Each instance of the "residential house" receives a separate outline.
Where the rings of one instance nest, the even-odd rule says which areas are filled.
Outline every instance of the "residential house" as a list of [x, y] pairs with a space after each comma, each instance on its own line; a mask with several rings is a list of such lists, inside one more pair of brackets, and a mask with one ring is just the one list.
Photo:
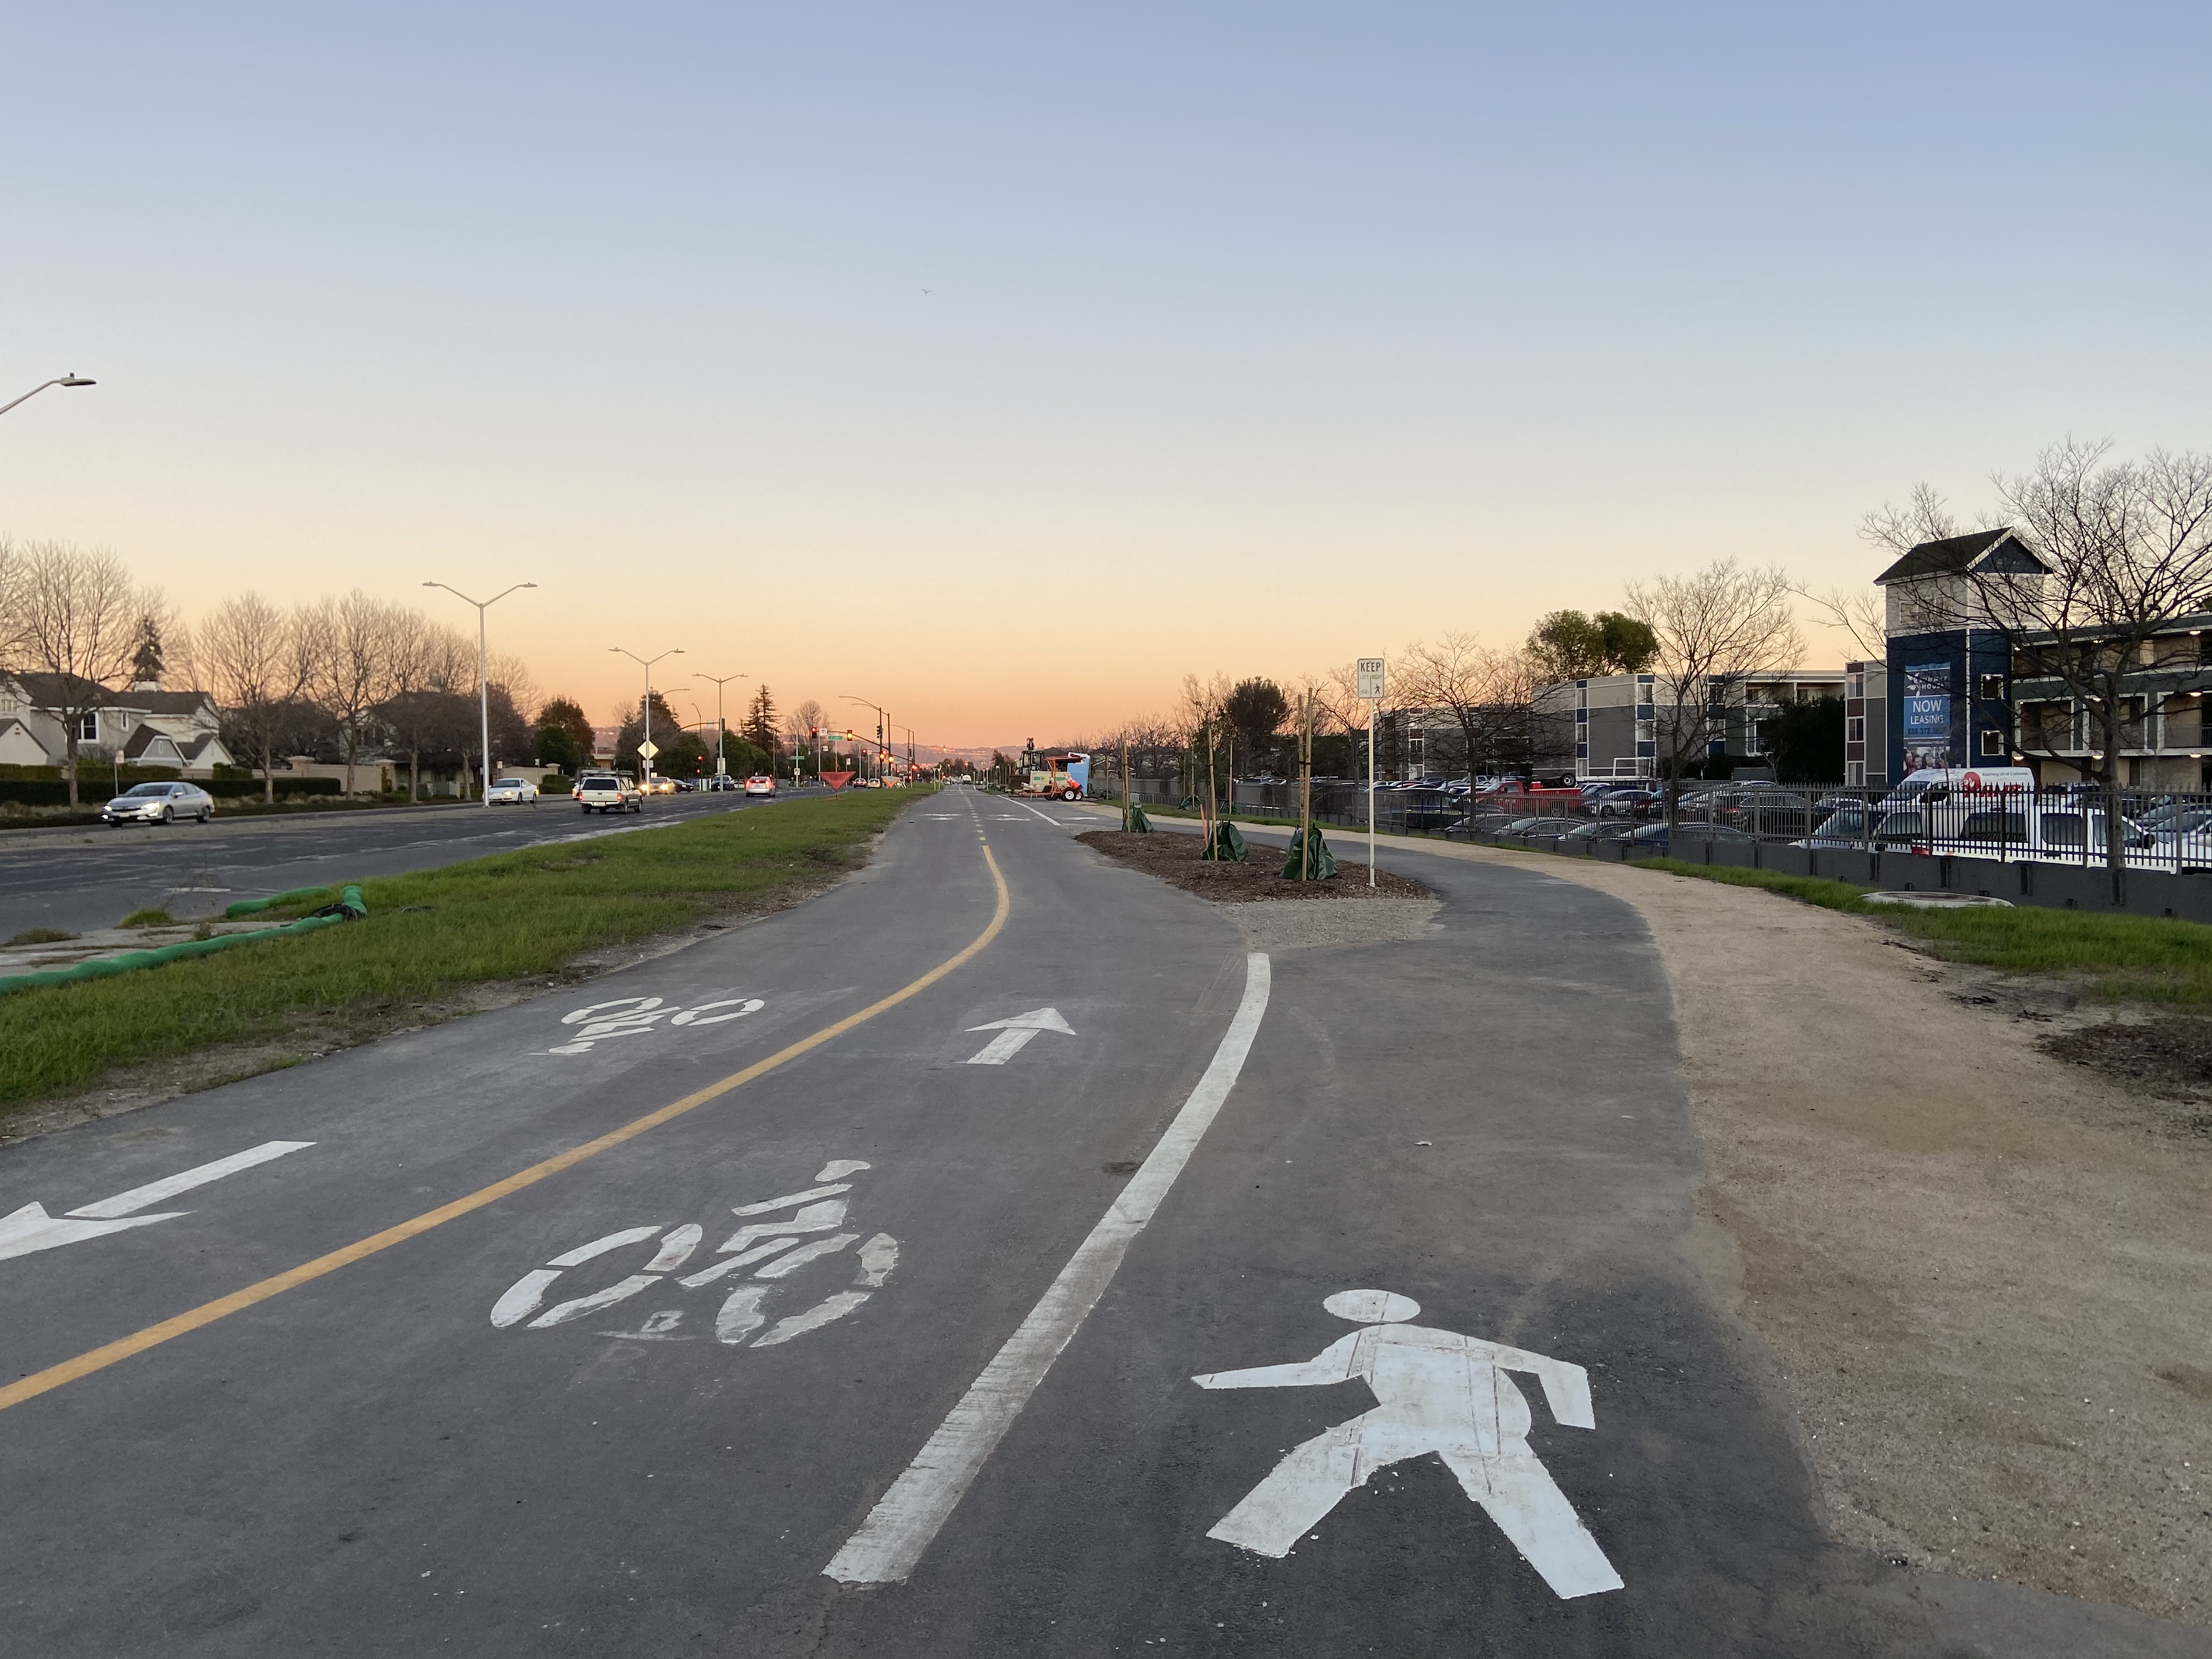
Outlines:
[[59, 674], [24, 672], [0, 675], [0, 763], [57, 767], [66, 764], [69, 732], [65, 714], [74, 708], [89, 704], [74, 715], [81, 758], [176, 770], [185, 776], [210, 777], [216, 766], [234, 763], [219, 736], [220, 716], [210, 695], [199, 690], [167, 691], [148, 682], [118, 691]]

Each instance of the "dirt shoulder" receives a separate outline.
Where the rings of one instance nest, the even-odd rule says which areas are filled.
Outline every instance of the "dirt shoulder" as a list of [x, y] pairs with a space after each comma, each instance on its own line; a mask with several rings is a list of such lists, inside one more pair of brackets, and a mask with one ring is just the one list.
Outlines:
[[1631, 867], [1484, 848], [1450, 848], [1449, 855], [1519, 866], [1613, 894], [1640, 912], [1662, 953], [1675, 997], [1689, 1097], [1709, 1165], [1695, 1247], [1720, 1298], [1765, 1339], [1792, 1393], [1837, 1534], [1916, 1567], [2001, 1580], [2202, 1626], [2212, 1625], [2212, 1143], [2144, 1094], [2045, 1051], [2055, 1030], [2097, 1051], [2105, 1019], [2067, 1012], [2063, 990], [1931, 959], [1876, 924], [1761, 892]]

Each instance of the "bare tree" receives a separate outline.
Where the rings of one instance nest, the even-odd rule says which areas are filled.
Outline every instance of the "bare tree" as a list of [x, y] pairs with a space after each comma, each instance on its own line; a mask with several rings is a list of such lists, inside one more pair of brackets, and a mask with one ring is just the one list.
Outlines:
[[288, 738], [296, 730], [299, 702], [305, 696], [314, 667], [314, 651], [297, 614], [289, 615], [258, 594], [248, 592], [226, 600], [206, 617], [197, 634], [196, 651], [228, 726], [263, 772], [265, 802], [274, 803], [274, 762]]
[[422, 756], [447, 748], [454, 724], [453, 701], [464, 687], [475, 688], [476, 647], [457, 632], [435, 623], [418, 611], [406, 610], [394, 616], [390, 639], [387, 678], [389, 695], [377, 713], [410, 758], [410, 800], [419, 800]]
[[513, 707], [515, 716], [526, 725], [534, 724], [541, 694], [525, 660], [514, 653], [492, 654], [487, 665], [487, 681], [495, 692], [504, 692]]
[[349, 797], [353, 793], [356, 766], [373, 710], [389, 698], [396, 608], [357, 589], [343, 599], [326, 599], [301, 611], [296, 622], [308, 663], [308, 692], [336, 724], [345, 768], [344, 791]]
[[0, 672], [16, 666], [24, 641], [28, 600], [27, 591], [27, 557], [21, 547], [9, 538], [0, 536]]
[[[2063, 706], [2057, 720], [2017, 720], [2021, 745], [2080, 769], [2106, 795], [2106, 857], [2116, 902], [2125, 901], [2125, 826], [2118, 805], [2122, 750], [2144, 746], [2154, 687], [2145, 677], [2160, 667], [2196, 666], [2195, 641], [2179, 635], [2178, 622], [2212, 606], [2212, 456], [2154, 450], [2141, 461], [2112, 461], [2110, 443], [2068, 440], [2045, 448], [2026, 472], [1994, 478], [2007, 527], [1987, 531], [1992, 552], [2008, 532], [2033, 556], [1988, 556], [1969, 546], [1911, 584], [1908, 597], [1918, 624], [1991, 631], [2002, 639], [2014, 684], [2043, 682]], [[1877, 514], [1868, 520], [1868, 538], [1892, 547], [1909, 530]], [[2088, 742], [2075, 740], [2078, 723]]]
[[1666, 781], [1666, 811], [1670, 836], [1678, 819], [1683, 769], [1707, 755], [1717, 720], [1750, 677], [1790, 665], [1803, 647], [1790, 602], [1793, 592], [1786, 574], [1778, 568], [1740, 569], [1732, 560], [1722, 559], [1688, 576], [1662, 578], [1628, 586], [1625, 596], [1630, 614], [1650, 628], [1656, 643], [1653, 727], [1656, 755]]
[[1506, 767], [1530, 763], [1534, 757], [1536, 720], [1533, 705], [1537, 677], [1527, 651], [1483, 647], [1472, 634], [1444, 635], [1436, 645], [1411, 645], [1400, 657], [1393, 699], [1406, 708], [1449, 716], [1460, 738], [1461, 758], [1471, 775], [1484, 766]]
[[25, 666], [40, 676], [37, 701], [64, 724], [69, 804], [77, 805], [80, 744], [84, 717], [112, 702], [115, 687], [127, 675], [139, 644], [142, 614], [138, 594], [120, 557], [106, 549], [82, 550], [65, 543], [34, 543], [25, 550], [18, 653]]

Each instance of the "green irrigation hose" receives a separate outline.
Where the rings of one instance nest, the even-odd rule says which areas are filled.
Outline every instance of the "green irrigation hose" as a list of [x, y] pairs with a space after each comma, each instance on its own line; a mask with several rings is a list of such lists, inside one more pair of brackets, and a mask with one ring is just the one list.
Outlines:
[[[273, 927], [195, 940], [91, 960], [63, 969], [0, 976], [0, 994], [29, 988], [63, 985], [107, 977], [208, 954], [249, 942], [298, 935], [367, 915], [360, 887], [349, 884], [342, 889], [339, 900], [320, 913]], [[249, 908], [259, 908], [289, 897], [311, 896], [327, 890], [311, 889], [264, 901], [249, 902]], [[234, 906], [226, 915], [235, 915], [240, 907]]]
[[[329, 890], [327, 887], [313, 887], [288, 890], [260, 898], [238, 902], [228, 906], [224, 912], [225, 920], [235, 919], [295, 901], [319, 896]], [[349, 889], [353, 892], [358, 896], [358, 889]]]

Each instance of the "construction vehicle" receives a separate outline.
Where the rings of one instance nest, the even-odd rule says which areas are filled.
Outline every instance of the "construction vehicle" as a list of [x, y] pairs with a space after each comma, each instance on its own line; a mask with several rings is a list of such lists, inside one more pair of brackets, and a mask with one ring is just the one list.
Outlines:
[[1071, 750], [1036, 750], [1033, 745], [1025, 750], [1023, 760], [1026, 785], [1018, 793], [1070, 800], [1079, 799], [1087, 793], [1091, 759], [1088, 753]]

